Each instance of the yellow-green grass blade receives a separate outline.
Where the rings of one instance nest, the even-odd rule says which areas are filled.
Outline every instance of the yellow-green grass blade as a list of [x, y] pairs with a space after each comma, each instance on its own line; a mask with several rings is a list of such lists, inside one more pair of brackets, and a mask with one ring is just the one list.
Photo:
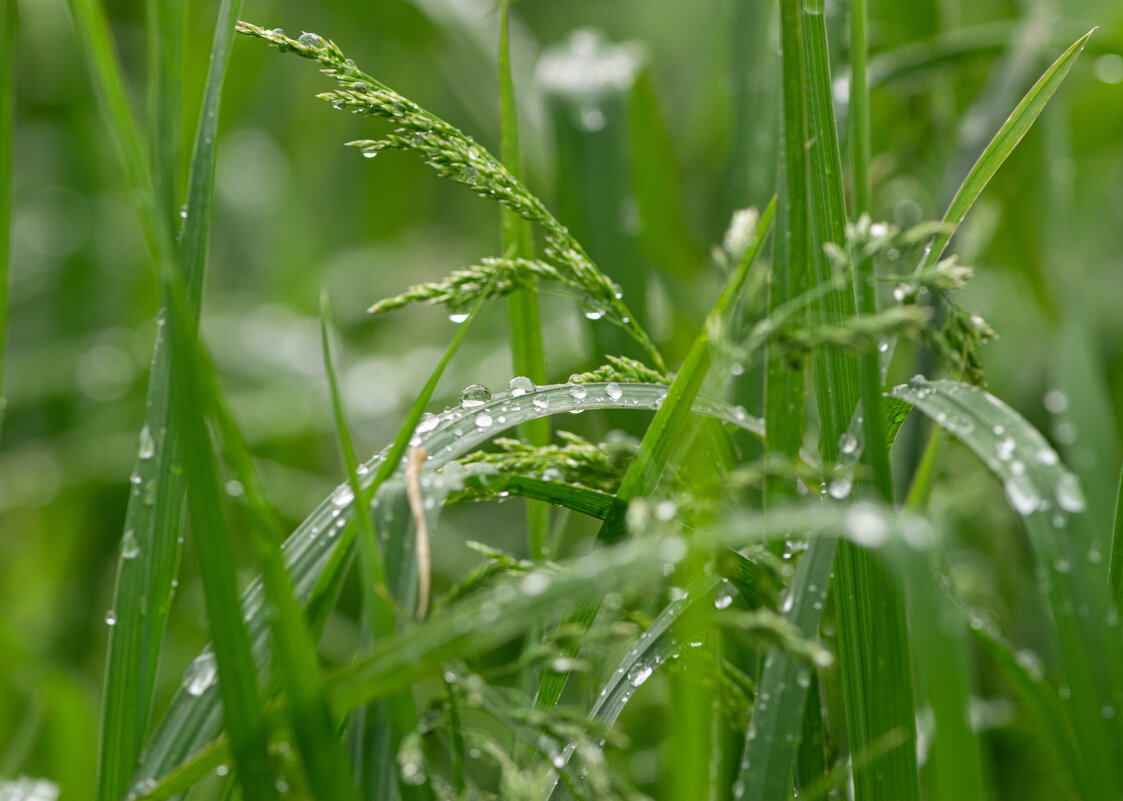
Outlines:
[[955, 232], [990, 180], [1031, 127], [1066, 77], [1095, 28], [1075, 41], [1042, 75], [1021, 100], [980, 155], [955, 194], [943, 218], [946, 227], [936, 236], [927, 250], [919, 269], [929, 268], [939, 260]]
[[892, 395], [912, 403], [971, 449], [1003, 485], [1008, 501], [1021, 518], [1037, 563], [1041, 591], [1051, 606], [1053, 621], [1051, 633], [1057, 647], [1063, 684], [1071, 696], [1065, 706], [1080, 749], [1082, 764], [1073, 769], [1085, 797], [1115, 797], [1123, 779], [1123, 767], [1117, 758], [1121, 742], [1120, 719], [1115, 713], [1123, 700], [1123, 659], [1117, 615], [1110, 614], [1110, 600], [1100, 564], [1105, 558], [1101, 544], [1088, 530], [1083, 496], [1078, 479], [1063, 464], [1043, 436], [1012, 409], [982, 389], [951, 381], [927, 381], [919, 377], [894, 389]]
[[[597, 541], [608, 545], [617, 542], [625, 536], [625, 514], [629, 501], [653, 491], [681, 434], [711, 362], [710, 341], [711, 331], [724, 323], [727, 313], [740, 296], [752, 265], [760, 251], [774, 218], [776, 203], [774, 198], [758, 221], [753, 242], [747, 249], [716, 302], [645, 434], [635, 458], [626, 471], [616, 495], [616, 501], [597, 534]], [[539, 708], [551, 708], [557, 703], [567, 679], [567, 673], [550, 673], [542, 677], [537, 700]], [[595, 616], [596, 606], [587, 604], [575, 612], [571, 621], [587, 627]]]

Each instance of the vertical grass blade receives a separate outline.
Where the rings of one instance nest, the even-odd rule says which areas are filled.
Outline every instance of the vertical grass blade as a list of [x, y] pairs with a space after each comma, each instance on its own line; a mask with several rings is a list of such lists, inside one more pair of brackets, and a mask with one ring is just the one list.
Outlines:
[[13, 135], [15, 104], [15, 73], [17, 13], [16, 0], [2, 0], [0, 11], [0, 431], [2, 431], [4, 415], [4, 362], [8, 309], [8, 278], [11, 249], [11, 205], [13, 182], [12, 170], [13, 156]]
[[180, 367], [173, 374], [173, 389], [185, 405], [181, 428], [183, 467], [188, 486], [187, 497], [214, 655], [194, 664], [192, 681], [205, 688], [214, 680], [215, 668], [223, 707], [224, 728], [229, 732], [237, 778], [246, 798], [269, 800], [278, 797], [267, 748], [268, 734], [257, 685], [257, 673], [239, 603], [233, 543], [222, 504], [223, 493], [212, 451], [210, 433], [203, 412], [211, 405], [196, 375], [194, 326], [179, 299], [173, 296], [169, 308], [170, 339]]
[[[121, 560], [114, 600], [115, 627], [111, 630], [104, 697], [98, 791], [101, 801], [118, 798], [124, 793], [139, 751], [147, 720], [160, 643], [171, 598], [173, 580], [179, 556], [177, 537], [183, 500], [184, 481], [178, 470], [179, 420], [171, 390], [171, 353], [163, 327], [158, 330], [150, 375], [144, 428], [141, 433], [123, 541], [138, 543], [139, 556]], [[130, 190], [155, 263], [164, 271], [177, 261], [167, 220], [157, 202], [138, 130], [128, 102], [107, 21], [97, 0], [71, 0], [70, 6], [104, 117], [123, 163]], [[208, 75], [205, 104], [193, 161], [191, 195], [208, 207], [212, 187], [214, 138], [221, 84], [226, 64], [225, 52], [217, 48]], [[208, 220], [198, 216], [196, 233], [183, 236], [191, 242], [183, 263], [188, 291], [186, 310], [193, 330], [200, 301]], [[215, 40], [221, 40], [225, 26], [227, 44], [237, 11], [232, 2], [222, 3]]]
[[[856, 801], [890, 797], [906, 801], [919, 798], [915, 745], [915, 715], [903, 598], [868, 552], [845, 540], [839, 545], [834, 589], [839, 621], [839, 650], [851, 754], [872, 753], [888, 734], [904, 734], [901, 744], [877, 759], [853, 766]], [[811, 212], [817, 249], [829, 241], [846, 250], [845, 228], [846, 214], [822, 0], [801, 4], [809, 109], [808, 149], [810, 182], [815, 203]], [[847, 430], [859, 396], [876, 396], [881, 389], [875, 354], [869, 354], [859, 379], [859, 366], [854, 356], [831, 351], [822, 355], [823, 368], [817, 371], [820, 414], [820, 448], [825, 464], [833, 464], [838, 457], [840, 436]], [[877, 397], [864, 415], [868, 434], [872, 428], [875, 442], [867, 441], [864, 454], [874, 469], [874, 482], [883, 498], [892, 499], [886, 447]], [[859, 276], [854, 288], [850, 284], [825, 296], [820, 313], [823, 321], [833, 325], [856, 313], [855, 288], [866, 306], [875, 303], [874, 287]], [[830, 266], [822, 251], [814, 254], [820, 283], [830, 279]]]
[[[545, 383], [547, 378], [537, 292], [533, 289], [522, 289], [507, 295], [507, 316], [514, 374], [528, 377], [537, 384]], [[520, 182], [524, 177], [517, 109], [510, 57], [509, 38], [509, 1], [503, 0], [500, 7], [499, 74], [501, 124], [501, 161]], [[513, 258], [533, 259], [535, 255], [532, 229], [529, 223], [505, 207], [501, 207], [501, 245], [503, 253]], [[527, 506], [530, 554], [534, 560], [545, 558], [548, 519], [548, 505], [530, 501]], [[532, 445], [541, 446], [548, 444], [550, 435], [549, 418], [540, 418], [524, 424], [520, 430], [523, 437]]]
[[164, 217], [170, 230], [174, 230], [179, 222], [179, 169], [181, 150], [181, 122], [183, 47], [185, 34], [183, 0], [146, 0], [149, 88], [149, 140], [151, 148], [155, 204]]
[[1114, 522], [1112, 535], [1111, 554], [1109, 573], [1109, 582], [1112, 601], [1117, 609], [1123, 609], [1123, 470], [1120, 474], [1118, 493], [1114, 513]]

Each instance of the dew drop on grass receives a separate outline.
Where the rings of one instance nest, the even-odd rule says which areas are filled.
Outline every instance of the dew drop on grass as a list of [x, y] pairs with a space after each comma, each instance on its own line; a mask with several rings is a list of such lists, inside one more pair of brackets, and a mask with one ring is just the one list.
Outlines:
[[431, 431], [436, 428], [440, 421], [439, 417], [433, 413], [425, 412], [419, 419], [416, 429], [417, 433], [425, 433]]
[[518, 376], [511, 379], [508, 385], [508, 391], [512, 397], [518, 397], [534, 391], [537, 389], [535, 382], [526, 376]]
[[628, 673], [628, 680], [631, 685], [638, 688], [651, 676], [653, 669], [650, 665], [639, 663], [632, 667]]
[[1065, 411], [1067, 407], [1067, 399], [1065, 395], [1057, 390], [1051, 390], [1045, 394], [1043, 401], [1045, 408], [1050, 412], [1054, 414], [1059, 414]]
[[109, 609], [106, 613], [104, 618], [106, 625], [111, 627], [117, 624], [118, 619], [116, 611], [113, 609]]
[[565, 756], [562, 754], [557, 754], [552, 758], [551, 762], [554, 767], [559, 770], [565, 766], [566, 762]]
[[733, 598], [731, 594], [727, 592], [722, 592], [715, 596], [714, 601], [714, 607], [719, 610], [728, 608], [732, 603]]
[[521, 586], [522, 592], [526, 595], [531, 597], [540, 595], [546, 591], [549, 587], [550, 579], [548, 575], [542, 571], [537, 570], [528, 574], [522, 581]]
[[586, 399], [588, 394], [588, 391], [586, 387], [580, 384], [575, 384], [570, 388], [569, 393], [575, 400], [582, 401]]
[[146, 423], [141, 430], [138, 439], [138, 459], [145, 460], [152, 458], [155, 453], [155, 442], [149, 427]]
[[1055, 492], [1058, 505], [1066, 511], [1073, 513], [1083, 512], [1085, 508], [1085, 501], [1078, 478], [1072, 472], [1065, 472], [1058, 481], [1055, 488]]
[[549, 399], [544, 396], [536, 396], [532, 401], [534, 408], [540, 411], [545, 411], [549, 406]]
[[619, 385], [615, 383], [608, 383], [605, 387], [605, 392], [610, 399], [615, 401], [621, 399], [623, 392]]
[[856, 437], [852, 434], [849, 432], [842, 434], [839, 440], [839, 451], [843, 454], [852, 454], [857, 450], [858, 444]]
[[1005, 437], [997, 443], [996, 450], [996, 454], [1001, 461], [1009, 461], [1013, 455], [1016, 445], [1013, 437]]
[[848, 477], [844, 477], [833, 480], [829, 485], [828, 492], [831, 497], [837, 500], [844, 500], [850, 495], [853, 484], [852, 479]]
[[1051, 466], [1058, 464], [1059, 459], [1056, 451], [1049, 447], [1042, 447], [1035, 455], [1036, 461], [1042, 465]]
[[490, 390], [485, 386], [478, 384], [473, 384], [465, 388], [462, 392], [460, 398], [460, 404], [462, 408], [473, 408], [481, 406], [491, 400], [492, 395]]
[[299, 37], [298, 42], [303, 45], [319, 49], [326, 47], [325, 39], [314, 33], [305, 32]]
[[354, 495], [350, 487], [346, 485], [342, 485], [333, 493], [332, 500], [334, 505], [339, 508], [345, 507], [353, 501]]
[[1004, 488], [1009, 501], [1017, 513], [1024, 516], [1032, 514], [1040, 508], [1042, 502], [1031, 480], [1024, 474], [1011, 477], [1005, 481]]
[[133, 529], [129, 529], [124, 534], [121, 540], [120, 547], [120, 554], [122, 558], [127, 560], [135, 558], [140, 552], [140, 547], [137, 538]]
[[216, 767], [215, 772], [217, 776], [223, 777], [229, 774], [229, 767], [225, 764], [221, 764]]
[[184, 673], [182, 685], [191, 696], [200, 696], [217, 680], [217, 664], [213, 653], [205, 651], [193, 660]]
[[852, 507], [846, 515], [846, 526], [850, 539], [857, 544], [866, 547], [878, 547], [887, 541], [889, 534], [889, 528], [883, 516], [874, 506], [864, 503], [859, 503]]
[[476, 416], [475, 421], [475, 425], [480, 429], [487, 429], [492, 425], [493, 421], [492, 417], [485, 412]]

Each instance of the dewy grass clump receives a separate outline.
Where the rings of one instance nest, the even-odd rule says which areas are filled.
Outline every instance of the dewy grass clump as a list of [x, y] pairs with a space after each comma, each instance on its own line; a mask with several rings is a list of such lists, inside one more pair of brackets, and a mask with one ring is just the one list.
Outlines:
[[[944, 251], [973, 204], [1067, 76], [1089, 37], [1078, 39], [1039, 77], [981, 151], [939, 223], [875, 223], [869, 90], [866, 3], [850, 2], [848, 129], [836, 122], [828, 23], [821, 0], [778, 0], [780, 54], [762, 37], [757, 76], [772, 76], [778, 116], [734, 137], [746, 149], [767, 139], [777, 157], [758, 164], [776, 195], [721, 214], [730, 221], [709, 254], [682, 238], [670, 135], [662, 126], [653, 79], [628, 47], [627, 70], [605, 95], [574, 93], [577, 118], [557, 121], [559, 158], [581, 180], [629, 181], [640, 240], [667, 262], [637, 275], [614, 219], [582, 221], [588, 252], [523, 182], [505, 0], [499, 3], [501, 160], [460, 130], [361, 71], [332, 40], [234, 22], [238, 3], [222, 3], [191, 172], [190, 211], [177, 244], [167, 224], [178, 212], [176, 147], [161, 139], [144, 147], [96, 0], [71, 0], [77, 26], [151, 246], [163, 306], [130, 516], [146, 523], [121, 537], [101, 734], [96, 801], [210, 798], [416, 801], [712, 799], [716, 801], [852, 798], [856, 801], [1123, 799], [1123, 522], [1107, 531], [1105, 510], [1050, 441], [1008, 403], [985, 391], [982, 346], [997, 335], [978, 313], [950, 300], [977, 272]], [[412, 152], [442, 176], [502, 205], [502, 253], [369, 306], [377, 314], [420, 302], [443, 306], [459, 325], [388, 444], [364, 462], [354, 448], [326, 293], [320, 303], [322, 360], [343, 469], [333, 490], [286, 537], [197, 324], [211, 213], [219, 93], [233, 31], [316, 62], [337, 87], [318, 95], [337, 109], [387, 122], [388, 133], [348, 143], [369, 160], [389, 149]], [[548, 281], [581, 298], [589, 322], [607, 318], [640, 345], [648, 363], [602, 348], [552, 378], [540, 344], [536, 289]], [[443, 410], [433, 405], [444, 375], [489, 299], [507, 298], [515, 376], [502, 391], [471, 383]], [[189, 535], [210, 643], [188, 662], [167, 708], [156, 710], [158, 660], [183, 651], [162, 646], [184, 538]], [[153, 136], [179, 125], [173, 11], [151, 3]], [[678, 303], [667, 336], [651, 337], [611, 277], [630, 287], [664, 284], [711, 307], [705, 317]], [[954, 457], [978, 459], [967, 478], [940, 472], [942, 432], [963, 446]], [[0, 784], [0, 798], [49, 796], [53, 789], [24, 779]], [[513, 497], [527, 500], [525, 551], [512, 516], [495, 506]], [[1029, 763], [1049, 765], [1039, 792], [1018, 782]], [[24, 732], [0, 759], [0, 770], [20, 765]], [[1002, 579], [979, 581], [968, 568], [988, 558]], [[946, 372], [929, 379], [898, 362], [936, 363]], [[1010, 614], [1008, 588], [1028, 598], [1025, 616]], [[736, 4], [741, 35], [760, 3]], [[668, 369], [655, 342], [684, 357]], [[448, 538], [466, 533], [469, 563]], [[908, 275], [896, 266], [915, 255], [921, 264]], [[613, 173], [624, 153], [636, 174]], [[242, 568], [256, 576], [238, 596]], [[698, 264], [666, 268], [684, 253]], [[476, 502], [450, 522], [443, 512]]]

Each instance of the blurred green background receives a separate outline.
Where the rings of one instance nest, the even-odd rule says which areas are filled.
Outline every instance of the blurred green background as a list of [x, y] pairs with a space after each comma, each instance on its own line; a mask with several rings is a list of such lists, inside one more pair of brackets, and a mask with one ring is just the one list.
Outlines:
[[[105, 628], [154, 332], [157, 291], [147, 251], [95, 103], [64, 0], [23, 0], [18, 7], [13, 243], [0, 467], [0, 777], [23, 772], [60, 781], [66, 798], [92, 798]], [[872, 4], [875, 217], [904, 224], [938, 217], [975, 156], [1043, 68], [1082, 32], [1101, 26], [1062, 90], [984, 195], [953, 246], [977, 276], [958, 302], [985, 317], [1002, 335], [984, 353], [991, 388], [1052, 437], [1087, 484], [1093, 514], [1108, 523], [1118, 474], [1123, 396], [1123, 9], [1115, 1], [882, 0]], [[328, 288], [344, 341], [343, 382], [356, 436], [368, 454], [388, 442], [454, 329], [441, 310], [420, 306], [375, 319], [364, 312], [371, 302], [498, 252], [497, 210], [401, 152], [366, 161], [342, 143], [376, 134], [379, 123], [337, 112], [313, 96], [331, 85], [307, 63], [241, 39], [234, 50], [222, 106], [213, 234], [203, 329], [276, 504], [293, 525], [342, 479], [321, 364], [317, 314], [320, 288]], [[736, 207], [767, 202], [776, 177], [777, 47], [773, 4], [755, 0], [526, 0], [515, 7], [514, 58], [531, 187], [572, 227], [674, 361], [688, 345], [721, 280], [705, 257]], [[242, 18], [295, 35], [305, 29], [332, 38], [366, 71], [497, 149], [496, 17], [492, 0], [391, 0], [309, 3], [249, 1]], [[1030, 578], [1017, 572], [1022, 540], [994, 482], [954, 445], [946, 455], [934, 512], [952, 522], [966, 545], [952, 571], [968, 597], [993, 611], [1017, 638], [1033, 641]], [[583, 319], [580, 298], [548, 293], [542, 300], [551, 380], [600, 364], [599, 349], [622, 347], [612, 328]], [[445, 582], [474, 562], [461, 542], [472, 537], [518, 551], [522, 543], [520, 505], [451, 511], [438, 535], [435, 566]], [[511, 376], [502, 303], [488, 305], [437, 394], [447, 404], [470, 382], [502, 388]], [[207, 635], [189, 538], [161, 670], [167, 694]], [[192, 25], [185, 31], [184, 142], [193, 135], [217, 3], [190, 3]], [[139, 114], [146, 108], [143, 4], [110, 0], [108, 9]], [[600, 57], [620, 68], [619, 80], [559, 91], [557, 72], [535, 68], [547, 48], [568, 48], [570, 73]], [[355, 633], [344, 611], [328, 627], [322, 649], [328, 658], [346, 658]], [[826, 2], [836, 73], [845, 75], [844, 2]], [[655, 737], [637, 742], [627, 769], [642, 783], [656, 771]], [[1045, 766], [996, 777], [1004, 788], [1048, 798], [1048, 782], [1031, 792]], [[1000, 717], [992, 747], [1020, 753], [1016, 722]], [[734, 392], [752, 409], [759, 363], [749, 363]], [[936, 370], [922, 353], [897, 359], [901, 376]], [[620, 422], [565, 420], [594, 435]], [[907, 462], [921, 432], [906, 430], [898, 456]], [[630, 705], [625, 721], [656, 713]], [[880, 265], [901, 274], [916, 262]]]

